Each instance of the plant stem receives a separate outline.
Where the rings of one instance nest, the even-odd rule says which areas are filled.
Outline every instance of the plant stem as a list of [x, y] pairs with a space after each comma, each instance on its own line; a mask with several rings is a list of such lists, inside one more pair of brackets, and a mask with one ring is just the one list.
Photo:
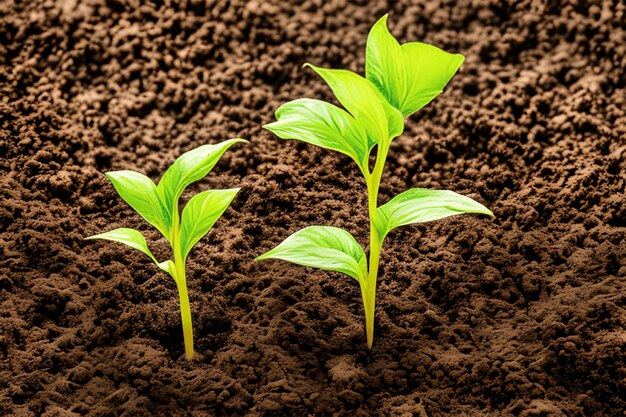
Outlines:
[[185, 260], [182, 255], [180, 244], [180, 223], [178, 215], [175, 215], [174, 220], [172, 239], [172, 247], [174, 255], [175, 272], [174, 277], [177, 287], [179, 296], [181, 317], [185, 350], [185, 357], [188, 361], [192, 360], [194, 352], [193, 341], [193, 330], [190, 305], [186, 281]]
[[185, 351], [185, 356], [188, 361], [192, 359], [194, 354], [193, 339], [193, 329], [192, 324], [190, 303], [189, 300], [185, 274], [184, 265], [180, 268], [178, 267], [178, 263], [176, 263], [177, 275], [176, 281], [177, 285], [180, 303], [181, 319], [182, 323]]
[[366, 333], [368, 349], [371, 349], [373, 344], [374, 326], [376, 295], [377, 279], [382, 241], [377, 231], [375, 224], [377, 213], [377, 202], [380, 183], [387, 154], [387, 148], [379, 146], [377, 152], [376, 163], [371, 174], [366, 176], [367, 187], [368, 191], [368, 206], [370, 221], [370, 243], [368, 277], [366, 282], [361, 283], [361, 289], [364, 306], [366, 323]]

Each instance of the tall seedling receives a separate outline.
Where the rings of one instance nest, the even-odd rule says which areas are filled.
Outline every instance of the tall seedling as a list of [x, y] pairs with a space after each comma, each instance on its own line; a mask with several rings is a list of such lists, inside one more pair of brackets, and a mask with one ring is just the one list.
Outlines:
[[[344, 109], [320, 100], [305, 98], [295, 100], [282, 105], [276, 112], [277, 121], [264, 127], [283, 139], [296, 139], [346, 154], [354, 160], [363, 174], [367, 186], [370, 223], [369, 265], [364, 251], [351, 234], [339, 228], [327, 226], [311, 226], [294, 233], [276, 247], [256, 259], [279, 259], [306, 266], [341, 272], [355, 279], [360, 285], [365, 313], [367, 344], [370, 349], [373, 343], [374, 317], [379, 259], [384, 238], [394, 228], [408, 224], [428, 222], [463, 213], [475, 213], [493, 215], [486, 207], [469, 198], [451, 191], [416, 188], [401, 193], [382, 206], [378, 206], [378, 193], [384, 167], [391, 141], [404, 131], [404, 118], [419, 110], [437, 96], [456, 72], [464, 60], [462, 55], [448, 53], [434, 46], [417, 42], [400, 45], [387, 29], [387, 16], [383, 16], [369, 32], [366, 48], [366, 78], [347, 70], [325, 69], [306, 64], [325, 80]], [[373, 169], [369, 169], [369, 157], [375, 147], [376, 160]]]
[[206, 176], [229, 147], [238, 142], [247, 142], [242, 139], [231, 139], [215, 145], [204, 145], [183, 154], [168, 168], [157, 185], [149, 178], [137, 172], [131, 171], [116, 171], [106, 173], [121, 198], [168, 240], [173, 253], [173, 260], [158, 262], [149, 249], [145, 239], [139, 231], [127, 228], [120, 228], [104, 233], [92, 236], [86, 239], [103, 239], [125, 244], [146, 254], [162, 270], [171, 275], [177, 286], [179, 297], [186, 359], [191, 360], [194, 353], [192, 320], [186, 280], [185, 266], [187, 257], [192, 248], [210, 229], [231, 203], [239, 189], [209, 190], [201, 192], [190, 199], [182, 211], [182, 217], [179, 211], [179, 199], [186, 187]]

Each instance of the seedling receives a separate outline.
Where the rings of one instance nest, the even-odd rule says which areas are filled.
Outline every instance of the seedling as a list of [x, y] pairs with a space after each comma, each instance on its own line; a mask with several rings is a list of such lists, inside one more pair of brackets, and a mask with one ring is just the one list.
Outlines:
[[[374, 25], [369, 34], [366, 47], [366, 78], [347, 70], [325, 69], [305, 64], [323, 78], [345, 110], [324, 101], [306, 98], [298, 99], [282, 105], [276, 112], [277, 121], [263, 126], [282, 139], [296, 139], [346, 154], [354, 160], [363, 174], [367, 186], [370, 223], [369, 266], [364, 250], [350, 233], [339, 228], [327, 226], [311, 226], [294, 233], [276, 247], [256, 259], [279, 259], [306, 266], [341, 272], [355, 279], [360, 285], [365, 314], [367, 345], [371, 349], [373, 341], [377, 278], [381, 250], [384, 239], [391, 230], [404, 225], [427, 222], [463, 213], [475, 213], [493, 216], [492, 212], [474, 200], [451, 191], [416, 188], [401, 193], [382, 206], [378, 206], [378, 192], [390, 143], [404, 131], [404, 118], [419, 110], [437, 96], [460, 67], [465, 58], [461, 55], [448, 53], [434, 46], [417, 42], [400, 45], [388, 30], [386, 14]], [[374, 148], [376, 157], [373, 169], [369, 168], [369, 160]]]
[[120, 228], [104, 233], [92, 236], [86, 239], [103, 239], [125, 244], [146, 254], [162, 270], [171, 275], [177, 286], [179, 297], [186, 359], [191, 360], [194, 353], [192, 320], [187, 288], [185, 267], [187, 256], [193, 247], [210, 229], [231, 203], [239, 189], [209, 190], [201, 192], [191, 198], [182, 211], [182, 217], [179, 211], [179, 199], [186, 187], [206, 176], [229, 147], [238, 142], [247, 142], [242, 139], [232, 139], [213, 145], [204, 145], [183, 154], [168, 168], [157, 185], [149, 178], [137, 172], [125, 170], [105, 173], [121, 198], [163, 235], [170, 244], [173, 254], [173, 260], [158, 262], [151, 252], [143, 235], [137, 230], [126, 228]]

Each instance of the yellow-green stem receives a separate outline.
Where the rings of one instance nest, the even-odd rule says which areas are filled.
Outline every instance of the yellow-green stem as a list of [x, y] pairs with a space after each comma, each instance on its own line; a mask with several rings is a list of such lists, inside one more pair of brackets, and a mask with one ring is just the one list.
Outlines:
[[375, 225], [375, 221], [377, 214], [377, 203], [379, 188], [386, 157], [387, 151], [385, 147], [379, 146], [376, 159], [376, 163], [371, 175], [366, 175], [366, 179], [368, 191], [368, 206], [370, 221], [370, 244], [368, 276], [366, 281], [361, 283], [361, 289], [364, 306], [366, 326], [366, 333], [368, 349], [371, 349], [373, 344], [375, 313], [376, 296], [377, 278], [382, 242], [379, 236]]
[[174, 261], [175, 267], [174, 278], [176, 282], [179, 296], [181, 317], [185, 351], [185, 357], [188, 361], [192, 360], [194, 352], [193, 341], [193, 331], [190, 305], [186, 281], [185, 262], [182, 255], [180, 244], [180, 228], [178, 215], [175, 215], [172, 239], [172, 247], [174, 255]]
[[194, 352], [193, 341], [193, 331], [190, 305], [187, 288], [184, 267], [180, 268], [176, 265], [177, 270], [183, 270], [181, 271], [177, 271], [177, 285], [180, 303], [181, 319], [182, 324], [186, 359], [190, 361], [193, 357]]

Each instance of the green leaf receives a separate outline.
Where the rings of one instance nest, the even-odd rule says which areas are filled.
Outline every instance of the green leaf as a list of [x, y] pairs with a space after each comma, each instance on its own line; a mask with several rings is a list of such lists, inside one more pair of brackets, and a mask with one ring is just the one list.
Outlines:
[[208, 174], [228, 148], [236, 143], [247, 142], [243, 139], [238, 138], [229, 140], [213, 145], [204, 145], [187, 152], [180, 156], [167, 170], [159, 182], [157, 189], [168, 210], [169, 214], [173, 217], [173, 211], [178, 209], [178, 199], [188, 185], [201, 179]]
[[380, 237], [384, 238], [388, 232], [397, 227], [410, 224], [428, 222], [459, 214], [469, 213], [482, 214], [493, 216], [492, 212], [484, 206], [470, 198], [448, 190], [437, 190], [417, 188], [401, 193], [388, 202], [377, 209], [375, 225]]
[[159, 263], [148, 248], [146, 241], [142, 234], [136, 230], [128, 228], [119, 228], [108, 232], [91, 236], [86, 238], [87, 240], [98, 239], [107, 240], [122, 243], [130, 247], [140, 251], [149, 257], [160, 267]]
[[175, 271], [175, 264], [171, 260], [167, 260], [157, 264], [158, 267], [162, 270], [166, 272], [176, 280]]
[[191, 198], [183, 210], [182, 216], [180, 242], [183, 262], [192, 248], [203, 236], [205, 236], [214, 224], [228, 207], [240, 189], [217, 190], [211, 190], [202, 192]]
[[151, 179], [137, 172], [131, 171], [115, 171], [104, 174], [107, 176], [122, 199], [129, 204], [132, 208], [166, 237], [167, 237], [171, 222], [171, 217], [162, 202], [157, 191], [157, 188]]
[[382, 93], [387, 100], [406, 117], [424, 106], [441, 93], [445, 86], [460, 67], [464, 60], [462, 55], [448, 53], [432, 45], [416, 42], [400, 45], [390, 33], [387, 27], [387, 14], [372, 27], [368, 37], [366, 49], [366, 78], [372, 82]]
[[400, 135], [405, 127], [402, 115], [388, 103], [380, 92], [370, 81], [351, 71], [318, 68], [310, 64], [305, 64], [321, 76], [328, 84], [338, 100], [360, 125], [364, 127], [369, 137], [370, 149], [376, 142], [384, 146], [388, 145], [392, 139]]
[[318, 100], [304, 98], [285, 103], [276, 110], [276, 122], [265, 125], [264, 127], [283, 139], [296, 139], [322, 147], [343, 153], [352, 157], [362, 170], [367, 170], [369, 152], [374, 143], [370, 143], [366, 132], [362, 126], [346, 111], [334, 105]]
[[350, 276], [359, 281], [367, 278], [367, 262], [365, 254], [362, 248], [350, 234], [342, 229], [328, 226], [312, 226], [301, 230], [290, 236], [275, 248], [256, 258], [257, 260], [272, 259], [278, 259], [305, 266], [340, 272]]

